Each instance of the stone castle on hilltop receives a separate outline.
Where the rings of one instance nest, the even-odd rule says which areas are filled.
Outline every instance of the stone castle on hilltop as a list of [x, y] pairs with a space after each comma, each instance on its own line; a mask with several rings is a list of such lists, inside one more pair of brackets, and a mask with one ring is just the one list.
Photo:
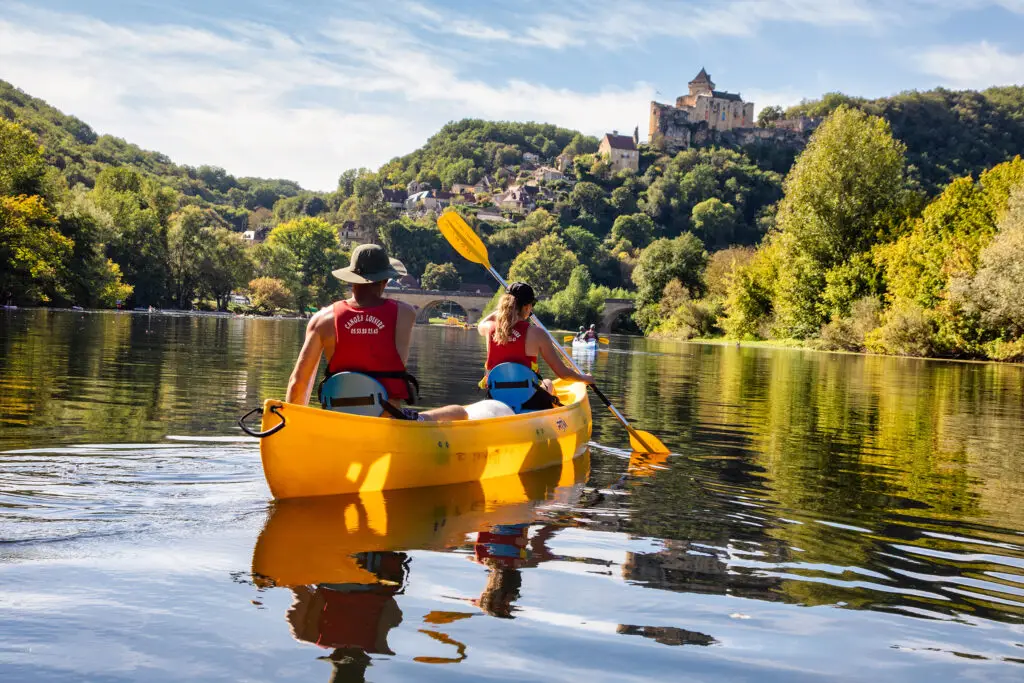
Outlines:
[[754, 102], [744, 102], [740, 94], [716, 90], [709, 74], [702, 68], [695, 78], [688, 83], [689, 94], [678, 97], [674, 106], [651, 101], [650, 114], [649, 142], [653, 145], [675, 150], [720, 142], [738, 144], [747, 144], [760, 141], [787, 144], [801, 144], [806, 141], [807, 135], [818, 123], [809, 119], [778, 120], [771, 128], [758, 128], [754, 116]]

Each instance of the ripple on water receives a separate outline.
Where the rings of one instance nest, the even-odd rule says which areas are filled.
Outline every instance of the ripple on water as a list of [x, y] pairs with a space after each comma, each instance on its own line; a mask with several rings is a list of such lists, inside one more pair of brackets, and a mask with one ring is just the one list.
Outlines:
[[206, 524], [263, 509], [267, 497], [257, 451], [250, 442], [235, 439], [199, 441], [181, 439], [169, 444], [85, 444], [56, 448], [39, 448], [0, 452], [0, 540], [11, 553], [11, 544], [50, 543], [73, 539], [160, 530], [164, 527]]

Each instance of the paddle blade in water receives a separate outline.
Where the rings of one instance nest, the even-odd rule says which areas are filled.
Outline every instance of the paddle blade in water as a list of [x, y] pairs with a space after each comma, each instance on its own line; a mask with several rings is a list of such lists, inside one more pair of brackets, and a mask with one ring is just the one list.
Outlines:
[[458, 213], [450, 211], [441, 215], [438, 219], [438, 227], [447, 240], [458, 253], [469, 261], [490, 267], [487, 249], [480, 238]]
[[648, 432], [633, 428], [630, 433], [630, 442], [632, 450], [636, 452], [647, 453], [670, 453], [669, 449], [656, 437], [652, 434]]

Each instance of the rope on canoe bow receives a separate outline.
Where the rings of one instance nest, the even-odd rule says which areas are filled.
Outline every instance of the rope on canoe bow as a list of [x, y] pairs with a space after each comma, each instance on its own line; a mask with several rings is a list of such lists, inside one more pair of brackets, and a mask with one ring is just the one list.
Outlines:
[[252, 429], [245, 424], [245, 420], [255, 414], [263, 414], [263, 407], [257, 407], [249, 411], [238, 420], [239, 427], [247, 434], [253, 437], [260, 438], [265, 438], [281, 430], [286, 424], [285, 417], [279, 412], [280, 406], [274, 405], [270, 407], [270, 411], [280, 419], [280, 423], [265, 431], [256, 431]]

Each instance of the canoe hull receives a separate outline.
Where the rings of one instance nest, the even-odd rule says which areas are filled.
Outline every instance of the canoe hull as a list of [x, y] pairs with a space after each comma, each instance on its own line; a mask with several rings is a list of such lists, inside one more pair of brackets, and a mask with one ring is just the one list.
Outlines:
[[420, 423], [349, 415], [272, 400], [264, 402], [262, 430], [269, 429], [281, 421], [269, 408], [276, 407], [286, 421], [286, 427], [261, 440], [261, 456], [266, 480], [275, 499], [282, 499], [435, 486], [507, 476], [568, 462], [586, 452], [592, 429], [592, 417], [585, 384], [557, 380], [555, 389], [565, 406], [536, 413], [482, 420], [447, 423]]
[[582, 342], [575, 339], [572, 343], [573, 350], [596, 350], [598, 346], [598, 342], [596, 341]]

